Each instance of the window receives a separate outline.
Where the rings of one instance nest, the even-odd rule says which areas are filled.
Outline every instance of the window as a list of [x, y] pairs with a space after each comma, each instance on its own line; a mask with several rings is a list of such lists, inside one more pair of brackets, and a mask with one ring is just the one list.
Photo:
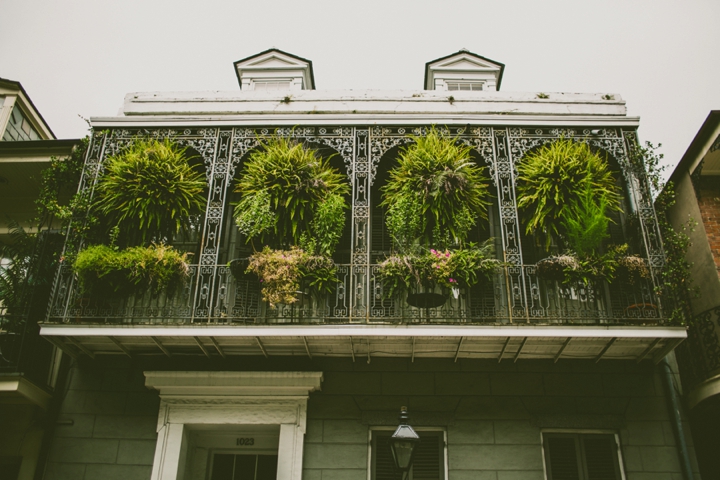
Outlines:
[[275, 480], [277, 477], [277, 467], [278, 455], [250, 454], [214, 454], [213, 459], [212, 470], [210, 480]]
[[543, 444], [547, 476], [547, 480], [622, 480], [619, 458], [619, 449], [615, 434], [583, 433], [543, 433]]
[[447, 82], [447, 91], [483, 91], [483, 82]]
[[282, 90], [287, 90], [291, 89], [291, 80], [282, 79], [280, 80], [271, 80], [253, 81], [253, 90], [275, 91]]
[[13, 108], [4, 134], [2, 140], [7, 141], [16, 141], [39, 140], [40, 136], [20, 109], [16, 104]]
[[[445, 439], [443, 431], [425, 431], [416, 429], [421, 441], [416, 447], [415, 458], [407, 480], [445, 480]], [[389, 440], [393, 432], [392, 430], [372, 430], [372, 451], [371, 460], [372, 480], [397, 480], [398, 476], [395, 470]]]

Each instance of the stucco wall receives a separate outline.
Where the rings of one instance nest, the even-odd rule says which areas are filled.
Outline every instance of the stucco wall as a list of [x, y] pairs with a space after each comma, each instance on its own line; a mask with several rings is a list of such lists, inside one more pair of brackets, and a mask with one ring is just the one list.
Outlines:
[[691, 277], [694, 285], [700, 289], [700, 296], [691, 300], [694, 315], [698, 315], [719, 305], [720, 299], [720, 283], [715, 263], [708, 241], [708, 233], [703, 222], [703, 215], [699, 207], [695, 191], [689, 175], [685, 173], [676, 177], [676, 203], [669, 213], [669, 219], [673, 227], [678, 230], [690, 219], [697, 223], [693, 230], [685, 232], [689, 235], [692, 244], [688, 249], [686, 259], [691, 265]]
[[624, 465], [628, 480], [668, 480], [681, 478], [675, 443], [659, 376], [651, 362], [603, 361], [597, 364], [586, 361], [520, 361], [465, 360], [393, 359], [373, 358], [369, 365], [365, 359], [322, 359], [234, 358], [224, 362], [196, 358], [151, 359], [134, 361], [118, 357], [84, 361], [73, 368], [60, 419], [73, 421], [73, 425], [58, 424], [45, 476], [46, 480], [69, 479], [149, 479], [155, 446], [158, 394], [143, 387], [143, 370], [308, 370], [325, 372], [322, 390], [309, 395], [303, 478], [307, 480], [367, 480], [369, 427], [395, 424], [399, 406], [408, 405], [413, 426], [435, 426], [447, 431], [448, 445], [449, 480], [479, 479], [510, 480], [544, 479], [540, 430], [544, 428], [599, 428], [620, 433]]

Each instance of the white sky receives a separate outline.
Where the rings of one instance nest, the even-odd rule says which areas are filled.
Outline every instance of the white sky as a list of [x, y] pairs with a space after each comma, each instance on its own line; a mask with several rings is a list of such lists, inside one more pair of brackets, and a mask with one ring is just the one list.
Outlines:
[[313, 61], [317, 89], [373, 88], [422, 89], [425, 62], [464, 49], [506, 64], [501, 91], [618, 93], [627, 101], [628, 115], [641, 116], [640, 139], [662, 144], [667, 163], [675, 166], [711, 109], [720, 109], [720, 0], [624, 0], [602, 1], [562, 0], [444, 0], [369, 0], [349, 2], [342, 0], [174, 0], [0, 0], [0, 77], [20, 81], [59, 139], [85, 136], [87, 126], [80, 117], [115, 116], [127, 92], [138, 91], [238, 90], [232, 62], [274, 46]]

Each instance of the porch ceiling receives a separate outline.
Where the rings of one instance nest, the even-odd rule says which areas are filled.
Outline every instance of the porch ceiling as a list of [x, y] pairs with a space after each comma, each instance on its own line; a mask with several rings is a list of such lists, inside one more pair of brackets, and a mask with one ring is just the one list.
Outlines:
[[606, 359], [651, 360], [657, 363], [687, 337], [684, 327], [477, 326], [399, 325], [275, 326], [241, 327], [215, 326], [83, 326], [47, 324], [41, 327], [41, 335], [71, 356], [115, 354], [134, 356], [157, 355], [204, 355], [210, 357], [247, 355], [329, 357], [350, 357], [358, 361], [370, 361], [375, 357], [444, 358], [479, 358], [515, 361], [522, 359], [592, 359], [598, 361]]

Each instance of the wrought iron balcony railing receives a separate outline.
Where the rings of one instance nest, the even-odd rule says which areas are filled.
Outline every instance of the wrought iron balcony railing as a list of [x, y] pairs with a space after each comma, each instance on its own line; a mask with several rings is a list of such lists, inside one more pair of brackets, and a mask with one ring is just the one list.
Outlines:
[[409, 306], [404, 297], [388, 298], [377, 272], [377, 265], [347, 265], [337, 265], [338, 283], [333, 293], [318, 299], [301, 292], [298, 303], [271, 308], [261, 299], [260, 284], [256, 278], [235, 279], [226, 265], [192, 265], [190, 278], [184, 289], [173, 297], [147, 295], [120, 299], [93, 298], [82, 296], [70, 267], [63, 265], [47, 321], [54, 323], [85, 324], [219, 324], [232, 325], [255, 324], [317, 324], [372, 323], [516, 324], [520, 323], [598, 325], [604, 324], [655, 325], [665, 323], [650, 282], [639, 285], [601, 282], [591, 287], [581, 284], [565, 286], [539, 279], [534, 265], [513, 266], [496, 273], [494, 278], [455, 295], [448, 291], [446, 303], [436, 308], [417, 308]]

